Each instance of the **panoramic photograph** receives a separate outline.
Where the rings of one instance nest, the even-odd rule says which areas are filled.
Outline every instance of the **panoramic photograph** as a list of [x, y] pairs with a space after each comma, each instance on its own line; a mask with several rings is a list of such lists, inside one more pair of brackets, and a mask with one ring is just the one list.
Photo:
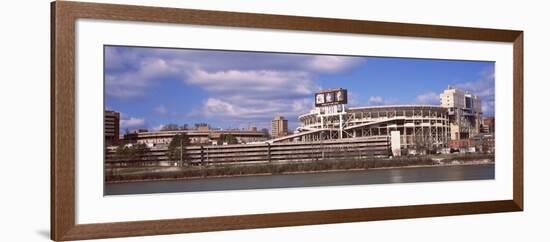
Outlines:
[[451, 60], [321, 54], [317, 53], [284, 53], [105, 45], [104, 53], [104, 195], [117, 195], [285, 188], [486, 180], [495, 179], [495, 62], [489, 61]]

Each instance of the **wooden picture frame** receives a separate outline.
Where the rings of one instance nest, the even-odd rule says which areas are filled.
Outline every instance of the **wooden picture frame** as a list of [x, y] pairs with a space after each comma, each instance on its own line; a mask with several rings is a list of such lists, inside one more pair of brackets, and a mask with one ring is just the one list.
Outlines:
[[[523, 211], [523, 32], [519, 31], [397, 23], [336, 19], [244, 13], [167, 8], [57, 1], [51, 4], [51, 239], [56, 241], [167, 234], [289, 226], [412, 218], [519, 211]], [[513, 43], [513, 199], [508, 200], [386, 207], [279, 213], [140, 221], [135, 221], [93, 224], [76, 224], [75, 219], [75, 112], [75, 21], [82, 18], [94, 19], [222, 26], [290, 30], [416, 37], [465, 40], [492, 41]]]

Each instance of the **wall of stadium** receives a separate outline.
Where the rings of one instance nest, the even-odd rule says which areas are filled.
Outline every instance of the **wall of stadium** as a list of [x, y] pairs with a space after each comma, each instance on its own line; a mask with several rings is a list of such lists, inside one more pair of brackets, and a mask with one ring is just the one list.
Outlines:
[[440, 148], [446, 147], [450, 137], [450, 126], [447, 108], [429, 105], [397, 105], [393, 106], [373, 106], [369, 107], [341, 108], [339, 112], [327, 113], [317, 107], [308, 114], [300, 115], [299, 120], [303, 125], [297, 129], [302, 132], [309, 132], [317, 130], [323, 131], [304, 135], [301, 139], [307, 141], [321, 139], [331, 139], [364, 137], [386, 135], [390, 135], [391, 131], [400, 131], [401, 148], [406, 149], [414, 149], [419, 147]]

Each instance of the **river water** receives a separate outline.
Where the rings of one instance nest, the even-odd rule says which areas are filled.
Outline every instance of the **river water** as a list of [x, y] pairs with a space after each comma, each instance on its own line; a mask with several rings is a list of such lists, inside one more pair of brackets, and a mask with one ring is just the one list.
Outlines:
[[422, 167], [396, 168], [388, 169], [334, 172], [278, 175], [212, 178], [164, 181], [153, 181], [107, 184], [105, 186], [105, 195], [141, 194], [183, 192], [214, 191], [254, 189], [279, 188], [307, 187], [326, 186], [402, 183], [421, 182], [450, 181], [494, 179], [494, 164], [486, 164], [482, 165], [469, 165]]

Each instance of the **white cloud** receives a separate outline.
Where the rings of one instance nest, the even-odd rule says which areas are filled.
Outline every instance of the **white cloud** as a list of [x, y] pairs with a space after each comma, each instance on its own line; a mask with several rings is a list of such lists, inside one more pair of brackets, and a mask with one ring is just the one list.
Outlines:
[[[213, 117], [238, 121], [243, 120], [249, 121], [254, 120], [265, 122], [277, 114], [286, 116], [290, 119], [295, 119], [297, 115], [307, 112], [312, 106], [313, 94], [319, 89], [310, 78], [309, 74], [302, 72], [287, 72], [264, 70], [251, 70], [247, 71], [235, 70], [212, 72], [208, 72], [204, 70], [196, 70], [185, 82], [196, 85], [208, 91], [213, 97], [208, 98], [199, 109], [193, 112], [193, 116]], [[269, 127], [268, 123], [259, 126]]]
[[[292, 103], [292, 107], [290, 111], [291, 112], [294, 114], [303, 114], [309, 111], [313, 108], [313, 96], [311, 99], [303, 98], [305, 99], [293, 100]], [[282, 113], [280, 110], [279, 113]]]
[[368, 103], [372, 105], [378, 104], [382, 104], [384, 103], [384, 99], [380, 96], [371, 96], [370, 98], [369, 96]]
[[488, 100], [490, 101], [482, 101], [482, 112], [488, 115], [494, 115], [494, 101], [492, 100]]
[[367, 102], [370, 105], [389, 105], [398, 104], [399, 102], [399, 100], [395, 98], [389, 97], [388, 99], [386, 96], [386, 98], [379, 96], [370, 96]]
[[166, 115], [168, 112], [167, 108], [163, 105], [160, 105], [154, 108], [154, 112], [161, 115]]
[[457, 87], [469, 91], [475, 95], [482, 97], [485, 97], [494, 96], [494, 82], [485, 80], [478, 80], [480, 81], [473, 82], [469, 82], [458, 84]]
[[208, 98], [203, 104], [200, 110], [195, 110], [194, 115], [200, 115], [211, 118], [212, 117], [234, 120], [269, 120], [276, 115], [282, 115], [288, 118], [293, 117], [308, 112], [312, 107], [312, 101], [308, 99], [294, 100], [280, 100], [277, 102], [268, 102], [256, 100], [244, 100], [239, 95], [226, 100], [215, 98]]
[[492, 96], [494, 96], [494, 90], [495, 86], [494, 79], [495, 78], [494, 73], [494, 69], [490, 69], [483, 72], [478, 80], [462, 83], [457, 84], [456, 86], [463, 89], [471, 92], [476, 95], [483, 97]]
[[268, 93], [276, 87], [280, 90], [292, 91], [309, 95], [312, 90], [312, 79], [323, 73], [334, 73], [347, 71], [364, 61], [360, 57], [278, 54], [249, 52], [181, 50], [169, 49], [139, 48], [108, 47], [105, 54], [106, 72], [106, 94], [112, 97], [130, 99], [143, 96], [146, 90], [164, 80], [180, 80], [187, 83], [198, 85], [208, 90], [225, 89], [231, 85], [240, 85], [240, 88], [254, 89]]
[[227, 102], [214, 98], [208, 98], [204, 104], [204, 114], [209, 117], [212, 116], [224, 116], [237, 117], [242, 115], [243, 114], [249, 113], [249, 111], [239, 107]]
[[154, 85], [163, 80], [173, 78], [180, 79], [185, 76], [186, 66], [190, 65], [189, 63], [180, 61], [167, 61], [163, 59], [155, 58], [147, 58], [138, 61], [138, 66], [132, 69], [121, 72], [107, 73], [105, 78], [106, 92], [107, 95], [119, 98], [127, 99], [132, 98], [141, 97], [150, 86]]
[[456, 86], [470, 92], [475, 95], [479, 96], [481, 98], [482, 106], [482, 112], [488, 115], [494, 115], [495, 93], [495, 82], [494, 69], [491, 68], [483, 72], [478, 80], [456, 84]]
[[416, 97], [417, 102], [421, 104], [425, 104], [436, 105], [440, 104], [440, 95], [434, 92], [426, 92], [428, 93], [421, 94]]
[[[285, 54], [281, 55], [251, 52], [228, 52], [142, 48], [106, 48], [106, 95], [113, 98], [132, 99], [143, 97], [146, 91], [167, 80], [177, 81], [203, 89], [207, 96], [200, 107], [195, 107], [189, 115], [197, 118], [212, 117], [235, 121], [270, 120], [274, 114], [283, 115], [292, 120], [298, 115], [309, 111], [313, 105], [313, 94], [321, 89], [314, 81], [321, 73], [334, 73], [347, 71], [361, 63], [362, 59], [357, 57], [302, 55]], [[162, 105], [153, 109], [156, 114], [173, 114]]]
[[195, 69], [185, 81], [190, 84], [196, 85], [210, 92], [220, 94], [220, 93], [227, 94], [225, 93], [244, 95], [251, 97], [261, 97], [261, 99], [283, 97], [291, 98], [297, 96], [302, 97], [306, 95], [313, 95], [318, 88], [307, 73], [301, 72], [287, 72], [263, 70], [252, 70], [246, 71], [236, 70], [232, 70], [213, 72], [209, 72], [199, 69]]
[[359, 97], [360, 95], [350, 90], [349, 89], [347, 95], [349, 96], [347, 97], [348, 105], [352, 106], [356, 106], [360, 105]]
[[344, 71], [350, 69], [355, 66], [359, 64], [360, 59], [355, 57], [333, 56], [314, 56], [308, 61], [306, 66], [310, 68], [311, 70], [329, 73], [335, 73]]
[[121, 119], [120, 122], [120, 127], [123, 128], [133, 128], [140, 127], [144, 126], [145, 122], [146, 121], [142, 118], [137, 118], [131, 117], [127, 119]]
[[159, 131], [166, 125], [157, 125], [159, 126], [155, 126], [150, 129], [153, 131]]

